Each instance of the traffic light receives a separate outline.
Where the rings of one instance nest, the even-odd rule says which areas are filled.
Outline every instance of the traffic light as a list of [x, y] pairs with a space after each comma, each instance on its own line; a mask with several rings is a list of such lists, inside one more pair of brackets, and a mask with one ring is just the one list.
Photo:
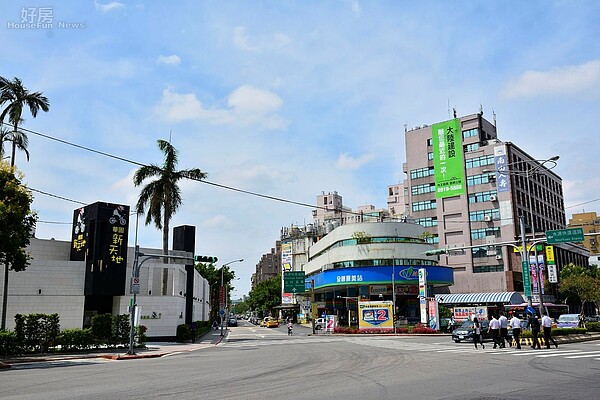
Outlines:
[[194, 258], [195, 262], [199, 262], [206, 263], [215, 264], [218, 260], [218, 258], [217, 257], [209, 256], [195, 256]]
[[425, 252], [425, 255], [430, 256], [442, 254], [444, 254], [448, 251], [445, 249], [437, 249], [435, 250], [430, 250]]

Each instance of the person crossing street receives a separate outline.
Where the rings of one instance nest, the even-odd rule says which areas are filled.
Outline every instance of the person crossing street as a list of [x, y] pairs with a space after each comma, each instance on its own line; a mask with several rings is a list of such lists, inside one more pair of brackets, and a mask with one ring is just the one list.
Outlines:
[[508, 343], [509, 347], [511, 347], [511, 343], [508, 338], [508, 320], [505, 315], [501, 312], [498, 321], [500, 325], [500, 330], [501, 348], [505, 348], [506, 347], [506, 343]]
[[513, 337], [516, 343], [516, 347], [517, 349], [521, 349], [520, 337], [521, 333], [521, 321], [517, 316], [516, 314], [513, 314], [513, 316], [510, 320], [510, 326], [512, 327]]
[[554, 344], [555, 348], [559, 348], [557, 343], [551, 335], [551, 328], [552, 322], [550, 318], [548, 316], [546, 312], [542, 312], [542, 316], [543, 314], [541, 324], [543, 329], [544, 339], [546, 344], [546, 348], [550, 350], [550, 340]]

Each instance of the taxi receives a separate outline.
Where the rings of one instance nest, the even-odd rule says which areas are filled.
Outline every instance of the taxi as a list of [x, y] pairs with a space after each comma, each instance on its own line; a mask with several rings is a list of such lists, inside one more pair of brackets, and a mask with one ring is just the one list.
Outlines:
[[266, 319], [265, 326], [265, 327], [270, 328], [275, 328], [279, 326], [278, 320], [268, 317], [270, 318]]

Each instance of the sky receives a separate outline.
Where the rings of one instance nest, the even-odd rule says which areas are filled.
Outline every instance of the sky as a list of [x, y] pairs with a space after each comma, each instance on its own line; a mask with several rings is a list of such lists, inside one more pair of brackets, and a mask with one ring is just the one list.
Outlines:
[[[180, 181], [183, 203], [170, 224], [196, 226], [196, 254], [218, 256], [219, 264], [245, 259], [229, 265], [238, 277], [234, 297], [249, 293], [251, 276], [262, 255], [271, 251], [283, 227], [312, 222], [312, 207], [242, 193], [226, 187], [312, 205], [320, 193], [337, 191], [350, 208], [368, 204], [386, 209], [387, 187], [404, 180], [404, 129], [449, 120], [452, 108], [461, 116], [483, 111], [489, 122], [496, 116], [499, 139], [512, 142], [539, 160], [561, 155], [554, 171], [562, 177], [567, 214], [600, 210], [599, 143], [596, 128], [600, 105], [600, 2], [592, 1], [335, 1], [97, 1], [4, 1], [0, 3], [0, 75], [10, 79], [17, 76], [29, 90], [42, 92], [50, 100], [50, 111], [33, 118], [26, 110], [22, 127], [62, 141], [28, 133], [30, 160], [18, 152], [16, 164], [34, 195], [33, 209], [39, 214], [36, 238], [70, 240], [73, 210], [98, 201], [135, 206], [141, 188], [133, 186], [133, 175], [140, 165], [164, 162], [156, 140], [170, 140], [179, 153], [178, 169], [201, 168], [210, 183]], [[162, 248], [162, 232], [141, 220], [138, 229], [130, 229], [129, 245], [137, 240], [141, 247]], [[113, 158], [69, 145], [64, 141], [121, 158]]]

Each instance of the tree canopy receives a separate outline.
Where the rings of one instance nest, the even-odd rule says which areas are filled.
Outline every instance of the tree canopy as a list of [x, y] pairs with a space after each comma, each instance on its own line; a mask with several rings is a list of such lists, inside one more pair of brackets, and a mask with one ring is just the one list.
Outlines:
[[600, 301], [600, 275], [598, 272], [598, 268], [594, 266], [590, 267], [583, 267], [575, 265], [571, 263], [561, 269], [560, 274], [560, 281], [558, 286], [564, 298], [574, 300], [580, 304], [582, 311], [586, 302], [592, 302], [598, 304]]
[[281, 305], [281, 274], [280, 274], [267, 280], [259, 283], [257, 285], [249, 294], [248, 303], [253, 310], [262, 313], [267, 312], [274, 316], [275, 307]]
[[26, 269], [29, 264], [29, 258], [24, 249], [30, 244], [31, 233], [35, 225], [38, 216], [30, 208], [33, 198], [31, 193], [21, 182], [15, 175], [14, 168], [9, 167], [6, 163], [0, 163], [0, 227], [0, 262], [10, 264], [10, 269], [16, 271], [21, 271]]

